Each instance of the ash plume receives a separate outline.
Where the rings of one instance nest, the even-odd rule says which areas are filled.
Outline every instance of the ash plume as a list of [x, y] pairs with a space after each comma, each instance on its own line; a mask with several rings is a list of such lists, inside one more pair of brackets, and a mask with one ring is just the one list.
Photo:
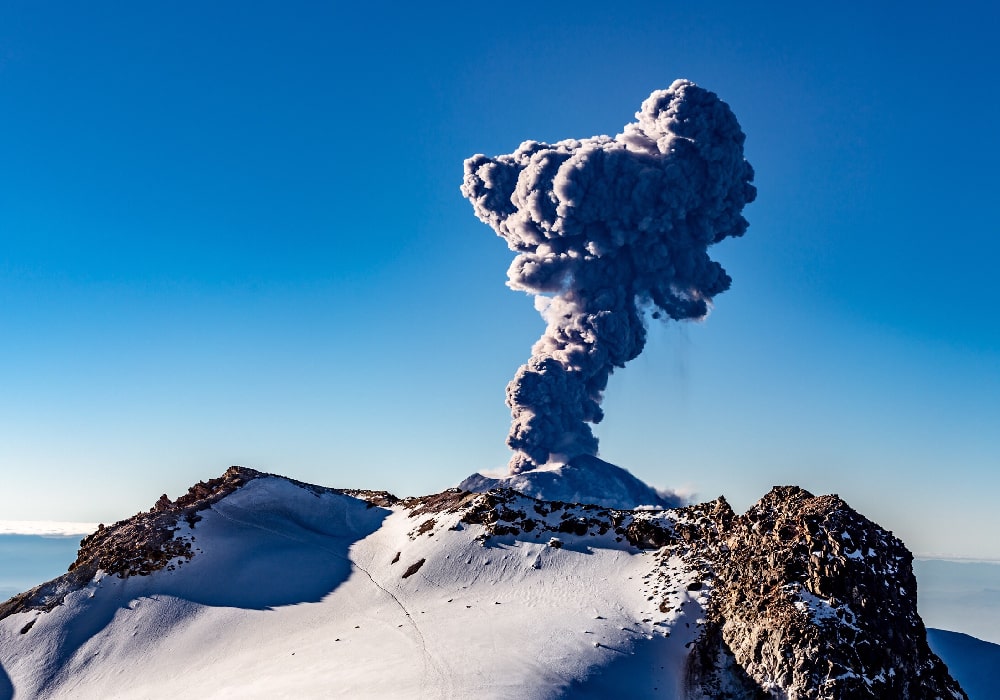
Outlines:
[[513, 421], [506, 443], [515, 453], [509, 464], [512, 474], [531, 470], [553, 459], [597, 454], [598, 442], [589, 425], [602, 421], [601, 399], [611, 373], [641, 353], [646, 341], [645, 318], [703, 319], [713, 297], [729, 288], [731, 280], [720, 264], [708, 258], [707, 247], [726, 238], [741, 236], [748, 226], [740, 211], [755, 198], [752, 167], [743, 157], [744, 134], [730, 108], [713, 93], [685, 80], [677, 80], [666, 90], [653, 92], [620, 135], [563, 140], [554, 144], [526, 141], [512, 154], [490, 158], [480, 154], [466, 160], [462, 194], [471, 201], [476, 215], [502, 237], [517, 254], [508, 271], [508, 287], [536, 295], [536, 306], [547, 322], [546, 331], [533, 347], [531, 357], [506, 388]]

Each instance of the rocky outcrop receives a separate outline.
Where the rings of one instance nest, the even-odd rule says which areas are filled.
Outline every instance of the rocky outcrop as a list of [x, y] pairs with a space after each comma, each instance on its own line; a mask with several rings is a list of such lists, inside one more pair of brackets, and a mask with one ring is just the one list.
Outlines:
[[[926, 630], [917, 612], [916, 583], [912, 570], [912, 557], [901, 541], [852, 509], [836, 495], [816, 496], [795, 486], [775, 487], [745, 514], [737, 517], [723, 497], [704, 504], [662, 511], [622, 511], [577, 504], [535, 501], [509, 489], [498, 489], [472, 499], [458, 492], [434, 502], [443, 510], [462, 511], [462, 522], [483, 527], [482, 538], [549, 538], [560, 547], [559, 535], [613, 535], [617, 542], [643, 550], [656, 550], [659, 561], [679, 557], [693, 574], [692, 588], [710, 591], [707, 618], [688, 660], [687, 697], [692, 700], [762, 698], [816, 699], [965, 698], [964, 692], [926, 642]], [[660, 603], [661, 613], [671, 608], [667, 595]], [[428, 502], [420, 503], [422, 514], [434, 511]], [[669, 590], [666, 580], [653, 590]]]
[[[836, 495], [817, 497], [798, 487], [776, 487], [744, 515], [734, 518], [713, 556], [715, 587], [706, 628], [691, 661], [690, 698], [754, 697], [754, 693], [799, 699], [840, 698], [965, 698], [964, 693], [926, 643], [926, 630], [917, 613], [916, 582], [912, 570], [912, 557], [900, 540], [856, 512]], [[741, 683], [732, 683], [732, 668], [740, 669]]]
[[250, 481], [264, 475], [260, 472], [245, 467], [230, 467], [220, 478], [200, 482], [190, 488], [187, 493], [172, 501], [164, 493], [148, 513], [140, 513], [106, 528], [102, 524], [97, 531], [82, 540], [77, 559], [69, 568], [70, 573], [79, 570], [92, 576], [98, 570], [124, 578], [135, 575], [144, 576], [169, 565], [173, 559], [191, 559], [191, 538], [175, 535], [182, 520], [193, 529], [201, 518], [199, 513]]

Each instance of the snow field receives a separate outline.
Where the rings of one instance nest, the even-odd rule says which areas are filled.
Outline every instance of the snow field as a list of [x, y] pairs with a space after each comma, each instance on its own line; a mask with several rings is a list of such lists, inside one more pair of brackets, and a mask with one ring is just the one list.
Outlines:
[[[572, 690], [573, 697], [603, 697], [610, 684], [633, 697], [663, 697], [665, 688], [680, 689], [688, 644], [696, 635], [708, 589], [688, 590], [695, 580], [682, 561], [653, 552], [639, 553], [616, 542], [612, 533], [596, 537], [559, 534], [563, 547], [548, 546], [549, 535], [484, 538], [481, 525], [459, 525], [458, 513], [411, 517], [406, 508], [383, 509], [345, 495], [313, 492], [282, 479], [261, 477], [216, 503], [191, 530], [185, 523], [178, 535], [193, 536], [194, 559], [170, 569], [124, 580], [109, 575], [72, 594], [52, 613], [21, 613], [0, 622], [0, 660], [20, 698], [151, 698], [187, 696], [219, 698], [345, 697], [356, 698], [556, 698]], [[25, 635], [19, 632], [31, 619], [35, 623]], [[420, 527], [433, 516], [434, 526]]]

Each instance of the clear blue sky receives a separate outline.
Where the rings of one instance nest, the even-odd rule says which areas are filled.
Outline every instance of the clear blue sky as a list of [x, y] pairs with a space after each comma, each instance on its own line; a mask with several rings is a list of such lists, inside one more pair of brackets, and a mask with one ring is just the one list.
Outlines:
[[1000, 558], [1000, 339], [997, 222], [1000, 101], [997, 94], [999, 9], [994, 3], [923, 3], [905, 10], [795, 3], [714, 3], [512, 3], [408, 6], [377, 1], [364, 3], [6, 2], [0, 16], [0, 519], [115, 520], [238, 463], [326, 485], [424, 493], [449, 487], [471, 472], [506, 464], [504, 387], [544, 327], [529, 299], [503, 286], [511, 254], [459, 194], [464, 157], [511, 152], [524, 139], [548, 140], [618, 133], [650, 92], [684, 76], [728, 101], [743, 126], [759, 190], [746, 236], [713, 249], [735, 281], [705, 323], [654, 327], [645, 354], [611, 378], [601, 426], [602, 456], [658, 486], [691, 488], [705, 499], [723, 493], [742, 510], [775, 483], [797, 483], [816, 492], [836, 492], [919, 551]]

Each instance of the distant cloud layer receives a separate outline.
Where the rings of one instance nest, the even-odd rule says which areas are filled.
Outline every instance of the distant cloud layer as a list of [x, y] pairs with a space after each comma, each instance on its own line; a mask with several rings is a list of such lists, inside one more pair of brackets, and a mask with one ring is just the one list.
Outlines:
[[744, 136], [732, 111], [715, 94], [682, 79], [652, 94], [621, 134], [547, 144], [527, 140], [512, 154], [490, 158], [480, 154], [466, 160], [462, 194], [472, 202], [477, 217], [492, 227], [517, 254], [508, 271], [510, 288], [536, 294], [536, 304], [549, 326], [506, 389], [513, 420], [507, 443], [515, 453], [508, 466], [513, 474], [533, 469], [553, 459], [597, 454], [598, 442], [589, 425], [602, 421], [601, 399], [611, 373], [641, 353], [646, 341], [645, 312], [678, 320], [704, 318], [713, 297], [729, 288], [731, 280], [722, 267], [707, 255], [708, 245], [745, 233], [744, 205], [754, 199], [753, 170], [743, 156]]
[[90, 523], [55, 521], [30, 521], [0, 520], [0, 535], [26, 535], [59, 536], [85, 535], [97, 531], [98, 523]]

